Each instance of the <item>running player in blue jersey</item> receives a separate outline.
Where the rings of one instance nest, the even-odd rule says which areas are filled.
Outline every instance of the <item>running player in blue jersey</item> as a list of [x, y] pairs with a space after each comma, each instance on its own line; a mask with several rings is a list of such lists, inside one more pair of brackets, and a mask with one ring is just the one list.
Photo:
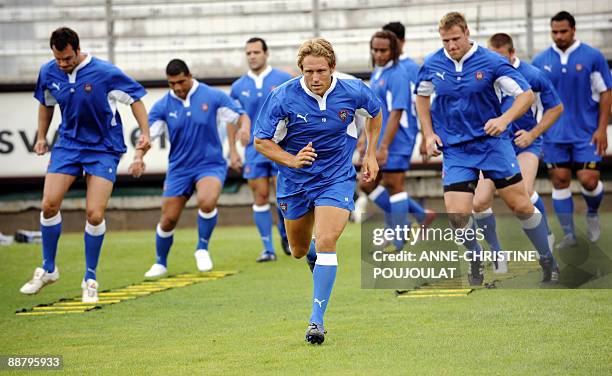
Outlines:
[[[266, 42], [260, 38], [251, 38], [246, 43], [245, 52], [250, 70], [232, 84], [230, 96], [239, 102], [247, 114], [250, 121], [254, 121], [265, 99], [270, 92], [291, 78], [290, 74], [267, 65], [269, 54]], [[248, 132], [248, 142], [245, 152], [245, 162], [243, 168], [243, 177], [247, 179], [254, 196], [253, 214], [255, 223], [260, 234], [264, 249], [256, 261], [259, 262], [276, 261], [276, 255], [272, 238], [272, 232], [273, 218], [271, 213], [269, 201], [270, 181], [276, 182], [277, 169], [275, 164], [256, 151], [253, 143], [252, 132]], [[281, 211], [278, 207], [278, 227], [284, 252], [290, 255], [288, 242]], [[245, 129], [252, 128], [246, 124]]]
[[50, 44], [55, 59], [43, 65], [40, 71], [34, 95], [39, 102], [37, 139], [34, 149], [39, 156], [49, 151], [46, 138], [56, 103], [60, 106], [62, 120], [59, 129], [59, 138], [53, 148], [45, 180], [40, 221], [41, 226], [43, 265], [35, 270], [33, 278], [19, 290], [25, 294], [36, 294], [42, 287], [59, 280], [59, 271], [55, 264], [58, 241], [61, 233], [62, 219], [60, 212], [61, 203], [67, 191], [77, 178], [84, 175], [87, 185], [86, 203], [85, 250], [86, 271], [81, 285], [83, 302], [98, 302], [98, 286], [96, 271], [106, 228], [104, 217], [107, 204], [111, 194], [120, 157], [127, 150], [124, 141], [121, 117], [117, 111], [117, 102], [129, 105], [142, 133], [136, 148], [143, 155], [150, 147], [146, 109], [140, 100], [146, 93], [143, 87], [110, 63], [96, 58], [89, 54], [81, 52], [77, 33], [68, 28], [63, 27], [52, 32]]
[[[377, 150], [377, 160], [381, 168], [381, 173], [377, 181], [370, 183], [361, 182], [360, 187], [385, 212], [387, 225], [391, 227], [408, 225], [408, 214], [410, 210], [409, 197], [404, 188], [405, 172], [409, 167], [417, 130], [416, 117], [410, 117], [411, 105], [411, 95], [408, 73], [399, 63], [400, 52], [397, 37], [391, 31], [378, 31], [372, 37], [370, 42], [372, 63], [375, 68], [370, 79], [370, 86], [382, 104], [382, 120], [383, 124]], [[401, 249], [404, 243], [400, 241], [394, 241], [395, 249]]]
[[547, 165], [553, 186], [553, 206], [565, 235], [556, 247], [561, 249], [577, 245], [573, 219], [573, 203], [570, 185], [574, 169], [588, 208], [586, 219], [588, 239], [593, 243], [599, 239], [601, 231], [598, 210], [604, 195], [603, 184], [600, 180], [599, 163], [607, 148], [607, 129], [612, 101], [612, 78], [606, 60], [600, 51], [575, 39], [575, 19], [570, 13], [563, 11], [551, 18], [551, 33], [554, 44], [542, 52], [533, 60], [533, 64], [542, 70], [553, 83], [564, 105], [564, 112], [551, 130], [545, 134], [543, 147], [544, 161]]
[[[526, 113], [518, 119], [510, 124], [508, 128], [509, 135], [513, 140], [513, 145], [527, 192], [532, 202], [542, 214], [542, 219], [549, 228], [544, 205], [538, 194], [534, 189], [534, 185], [541, 154], [542, 134], [547, 131], [563, 112], [563, 106], [552, 84], [539, 69], [519, 59], [515, 54], [512, 38], [507, 34], [499, 33], [492, 36], [489, 40], [489, 49], [500, 54], [508, 60], [528, 82], [536, 96], [536, 101]], [[496, 221], [491, 207], [495, 191], [495, 186], [492, 180], [480, 178], [474, 197], [474, 217], [478, 226], [483, 230], [485, 239], [493, 251], [497, 252], [501, 250], [496, 232]], [[496, 273], [506, 273], [508, 270], [507, 259], [494, 262]], [[502, 93], [502, 111], [506, 111], [512, 106], [513, 97]], [[549, 245], [552, 249], [554, 242], [554, 237], [549, 230]]]
[[301, 258], [308, 252], [314, 226], [317, 257], [313, 273], [314, 290], [312, 304], [312, 313], [306, 335], [306, 340], [311, 343], [322, 343], [325, 335], [323, 316], [329, 301], [337, 270], [336, 244], [348, 220], [350, 212], [354, 206], [353, 199], [356, 173], [351, 161], [357, 140], [357, 132], [354, 122], [355, 113], [359, 113], [371, 118], [365, 128], [369, 143], [362, 165], [363, 179], [373, 181], [377, 176], [376, 146], [381, 124], [380, 103], [370, 89], [361, 80], [339, 79], [334, 76], [335, 55], [331, 44], [323, 38], [317, 38], [303, 43], [299, 49], [297, 63], [303, 75], [280, 86], [267, 97], [255, 124], [254, 137], [257, 150], [278, 164], [277, 199], [279, 206], [283, 211], [291, 251], [294, 257]]
[[[534, 95], [527, 82], [505, 58], [482, 47], [469, 39], [470, 33], [463, 15], [453, 11], [444, 16], [439, 23], [439, 31], [444, 47], [431, 55], [425, 62], [420, 71], [416, 88], [417, 100], [417, 109], [429, 156], [443, 154], [443, 177], [445, 206], [452, 226], [457, 229], [473, 229], [472, 213], [474, 192], [480, 173], [493, 181], [501, 197], [508, 206], [520, 219], [525, 232], [539, 253], [543, 274], [542, 283], [558, 282], [558, 269], [547, 240], [547, 228], [538, 209], [532, 204], [527, 193], [512, 144], [506, 128], [525, 113], [534, 101]], [[484, 282], [482, 263], [478, 256], [482, 252], [475, 238], [466, 238], [464, 243], [472, 256], [468, 273], [470, 284], [477, 285]], [[501, 91], [515, 97], [510, 108], [503, 112], [501, 105]], [[432, 103], [430, 97], [435, 94]]]
[[[193, 193], [197, 190], [198, 217], [198, 241], [195, 253], [197, 269], [203, 272], [211, 270], [213, 266], [209, 253], [209, 241], [217, 221], [217, 204], [227, 172], [227, 163], [223, 157], [218, 128], [227, 125], [230, 149], [231, 167], [239, 170], [240, 162], [235, 141], [237, 125], [243, 111], [230, 97], [221, 91], [210, 87], [193, 79], [189, 69], [184, 60], [172, 59], [165, 68], [170, 91], [154, 104], [149, 114], [152, 138], [155, 139], [167, 130], [171, 145], [168, 168], [164, 184], [161, 217], [156, 230], [156, 262], [144, 275], [149, 278], [161, 276], [167, 272], [167, 259], [173, 240], [174, 230], [186, 203]], [[144, 166], [139, 164], [140, 156], [136, 155], [133, 167], [140, 175], [144, 170]]]

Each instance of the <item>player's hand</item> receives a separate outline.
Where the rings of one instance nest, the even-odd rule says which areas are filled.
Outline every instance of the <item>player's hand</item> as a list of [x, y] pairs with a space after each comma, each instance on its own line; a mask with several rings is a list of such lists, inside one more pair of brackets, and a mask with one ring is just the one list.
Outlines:
[[44, 139], [41, 139], [37, 140], [34, 146], [34, 150], [37, 155], [43, 155], [48, 152], [48, 145], [46, 140]]
[[494, 118], [487, 121], [485, 125], [484, 130], [487, 135], [494, 136], [498, 136], [502, 134], [506, 129], [508, 125], [508, 123], [500, 117], [496, 118]]
[[134, 158], [134, 159], [130, 166], [129, 165], [128, 171], [133, 177], [138, 178], [142, 176], [145, 171], [146, 167], [146, 166], [142, 158]]
[[420, 145], [419, 148], [419, 152], [422, 159], [422, 162], [425, 163], [428, 161], [429, 157], [427, 151], [427, 147], [426, 143], [424, 139], [421, 139]]
[[536, 138], [530, 131], [527, 131], [523, 129], [521, 129], [515, 133], [516, 138], [515, 138], [514, 142], [517, 146], [521, 148], [525, 148], [532, 144]]
[[230, 168], [234, 170], [239, 172], [242, 167], [242, 161], [237, 151], [234, 150], [230, 152]]
[[605, 153], [607, 149], [608, 145], [607, 134], [606, 129], [600, 129], [598, 128], [593, 135], [591, 140], [591, 144], [594, 144], [596, 147], [596, 153], [602, 157]]
[[429, 136], [425, 138], [425, 144], [427, 155], [428, 157], [437, 156], [441, 155], [441, 151], [437, 148], [443, 146], [442, 142], [438, 135], [434, 133]]
[[136, 145], [136, 150], [141, 150], [146, 153], [151, 147], [151, 144], [149, 135], [141, 134], [139, 138], [138, 142]]
[[246, 147], [248, 144], [250, 140], [250, 135], [245, 130], [241, 128], [242, 129], [238, 130], [237, 135], [236, 135], [243, 147]]
[[365, 155], [363, 159], [361, 172], [363, 181], [367, 183], [372, 182], [376, 179], [379, 170], [379, 166], [377, 162], [377, 157], [369, 155]]
[[301, 168], [306, 166], [310, 166], [315, 160], [317, 156], [315, 150], [312, 146], [312, 142], [309, 142], [307, 146], [300, 150], [297, 155], [295, 155], [294, 161], [290, 167], [295, 168]]
[[378, 164], [383, 166], [386, 164], [388, 157], [388, 147], [384, 146], [381, 145], [376, 152], [376, 159]]

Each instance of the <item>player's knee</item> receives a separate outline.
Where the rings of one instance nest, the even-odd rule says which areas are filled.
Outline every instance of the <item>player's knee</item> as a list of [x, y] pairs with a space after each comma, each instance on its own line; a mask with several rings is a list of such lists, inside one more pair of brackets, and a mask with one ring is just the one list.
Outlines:
[[316, 248], [317, 252], [323, 251], [328, 252], [337, 250], [336, 249], [337, 237], [332, 234], [331, 235], [323, 234], [319, 234], [316, 239]]
[[199, 210], [205, 213], [211, 213], [216, 207], [216, 203], [211, 201], [204, 201], [200, 203], [199, 204]]
[[174, 218], [162, 217], [160, 221], [160, 226], [163, 231], [166, 232], [172, 231], [176, 226], [178, 222], [178, 219]]
[[52, 202], [49, 200], [43, 198], [42, 205], [43, 218], [50, 218], [56, 215], [60, 209], [60, 205], [57, 203]]
[[483, 212], [491, 207], [490, 202], [483, 200], [475, 198], [473, 202], [473, 210], [478, 213]]
[[599, 181], [598, 177], [596, 176], [588, 176], [590, 177], [580, 178], [579, 180], [581, 185], [584, 189], [588, 191], [592, 191], [596, 189], [598, 185]]
[[466, 213], [449, 213], [449, 221], [452, 227], [455, 228], [465, 228], [469, 222], [471, 215]]
[[87, 221], [89, 223], [92, 225], [96, 226], [103, 222], [104, 218], [104, 212], [103, 210], [95, 209], [88, 209], [86, 213]]
[[290, 244], [290, 248], [292, 256], [297, 259], [301, 259], [303, 257], [307, 254], [309, 250], [309, 246], [304, 246], [292, 244]]
[[265, 195], [257, 193], [254, 196], [254, 201], [255, 205], [261, 206], [265, 205], [269, 203], [268, 196], [267, 194]]
[[514, 201], [510, 202], [507, 203], [510, 210], [516, 214], [532, 214], [534, 211], [534, 207], [530, 200], [522, 200], [518, 201]]

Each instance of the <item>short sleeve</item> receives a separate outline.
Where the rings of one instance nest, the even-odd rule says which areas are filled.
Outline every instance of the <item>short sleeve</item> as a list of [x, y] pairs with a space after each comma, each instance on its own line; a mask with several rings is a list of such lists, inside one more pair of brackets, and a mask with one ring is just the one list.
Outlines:
[[148, 115], [148, 119], [150, 127], [150, 131], [151, 139], [154, 140], [159, 137], [165, 132], [167, 128], [166, 115], [167, 112], [165, 108], [166, 98], [165, 95], [162, 99], [157, 101], [150, 110]]
[[594, 63], [590, 77], [592, 91], [599, 94], [608, 90], [612, 89], [612, 79], [609, 67], [605, 58], [599, 51], [594, 51], [596, 52], [594, 60]]
[[498, 61], [503, 62], [494, 69], [495, 87], [499, 89], [503, 92], [514, 97], [532, 88], [529, 85], [526, 80], [511, 64], [500, 57]]
[[536, 89], [539, 93], [541, 103], [544, 111], [557, 106], [562, 103], [551, 81], [545, 76], [543, 72], [539, 71], [537, 77], [537, 83], [538, 87]]
[[146, 91], [142, 85], [123, 73], [119, 68], [113, 67], [112, 73], [110, 79], [108, 97], [124, 104], [129, 105], [139, 100], [146, 95]]
[[46, 74], [47, 70], [45, 65], [43, 65], [40, 70], [39, 73], [35, 89], [34, 96], [42, 105], [50, 107], [58, 103], [56, 99], [52, 94], [50, 89], [46, 85]]
[[388, 111], [401, 110], [409, 110], [411, 105], [410, 100], [410, 82], [405, 69], [403, 68], [397, 70], [396, 76], [388, 80], [388, 90], [386, 94], [387, 105]]
[[280, 92], [275, 91], [268, 95], [256, 119], [253, 133], [254, 137], [260, 139], [271, 139], [278, 144], [287, 134], [288, 115], [284, 111], [279, 96]]
[[381, 103], [370, 87], [369, 87], [363, 82], [359, 80], [360, 95], [359, 102], [357, 110], [356, 109], [357, 114], [370, 118], [376, 117], [380, 111], [381, 107]]
[[429, 97], [435, 93], [435, 88], [429, 76], [429, 70], [424, 63], [419, 70], [417, 74], [416, 79], [414, 93], [416, 95]]
[[217, 110], [217, 122], [222, 124], [235, 123], [237, 122], [240, 115], [244, 113], [244, 110], [232, 99], [228, 95], [224, 93], [219, 91], [219, 104]]

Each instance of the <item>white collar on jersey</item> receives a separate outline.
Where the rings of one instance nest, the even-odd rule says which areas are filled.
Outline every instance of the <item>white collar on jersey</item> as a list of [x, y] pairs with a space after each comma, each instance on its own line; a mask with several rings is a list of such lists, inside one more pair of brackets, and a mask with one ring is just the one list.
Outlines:
[[255, 74], [251, 69], [247, 73], [248, 77], [252, 78], [255, 82], [255, 85], [257, 89], [261, 89], [263, 86], [263, 82], [266, 76], [272, 71], [272, 67], [268, 65], [259, 75]]
[[190, 98], [197, 89], [199, 85], [199, 83], [196, 79], [192, 79], [192, 86], [184, 100], [176, 95], [172, 89], [170, 89], [170, 96], [182, 102], [183, 106], [186, 107], [190, 107]]
[[320, 111], [326, 110], [326, 101], [328, 96], [334, 89], [338, 80], [338, 78], [332, 73], [332, 81], [330, 86], [326, 92], [324, 93], [323, 97], [319, 96], [319, 95], [314, 93], [306, 86], [305, 79], [303, 76], [300, 79], [300, 84], [305, 93], [316, 100], [318, 104]]
[[462, 72], [464, 62], [472, 56], [477, 50], [479, 46], [478, 46], [477, 42], [470, 40], [472, 44], [472, 46], [464, 56], [458, 61], [452, 58], [444, 48], [443, 49], [445, 56], [453, 62], [455, 66], [455, 71], [458, 72]]
[[514, 68], [518, 69], [520, 65], [521, 62], [519, 58], [515, 56], [514, 62], [512, 64]]
[[559, 54], [562, 66], [563, 65], [567, 65], [569, 58], [570, 54], [578, 48], [581, 44], [580, 40], [575, 40], [573, 44], [564, 51], [563, 51], [557, 47], [553, 42], [552, 46], [553, 50]]
[[409, 59], [409, 58], [408, 54], [404, 53], [402, 53], [399, 57], [400, 62], [402, 60]]
[[77, 72], [91, 62], [92, 58], [92, 55], [88, 53], [84, 52], [81, 53], [85, 55], [85, 59], [81, 61], [81, 63], [75, 67], [71, 73], [66, 75], [68, 75], [69, 83], [75, 83], [76, 81]]
[[383, 71], [393, 66], [395, 61], [391, 60], [388, 62], [383, 66], [375, 66], [374, 75], [374, 79], [378, 80], [380, 77]]

